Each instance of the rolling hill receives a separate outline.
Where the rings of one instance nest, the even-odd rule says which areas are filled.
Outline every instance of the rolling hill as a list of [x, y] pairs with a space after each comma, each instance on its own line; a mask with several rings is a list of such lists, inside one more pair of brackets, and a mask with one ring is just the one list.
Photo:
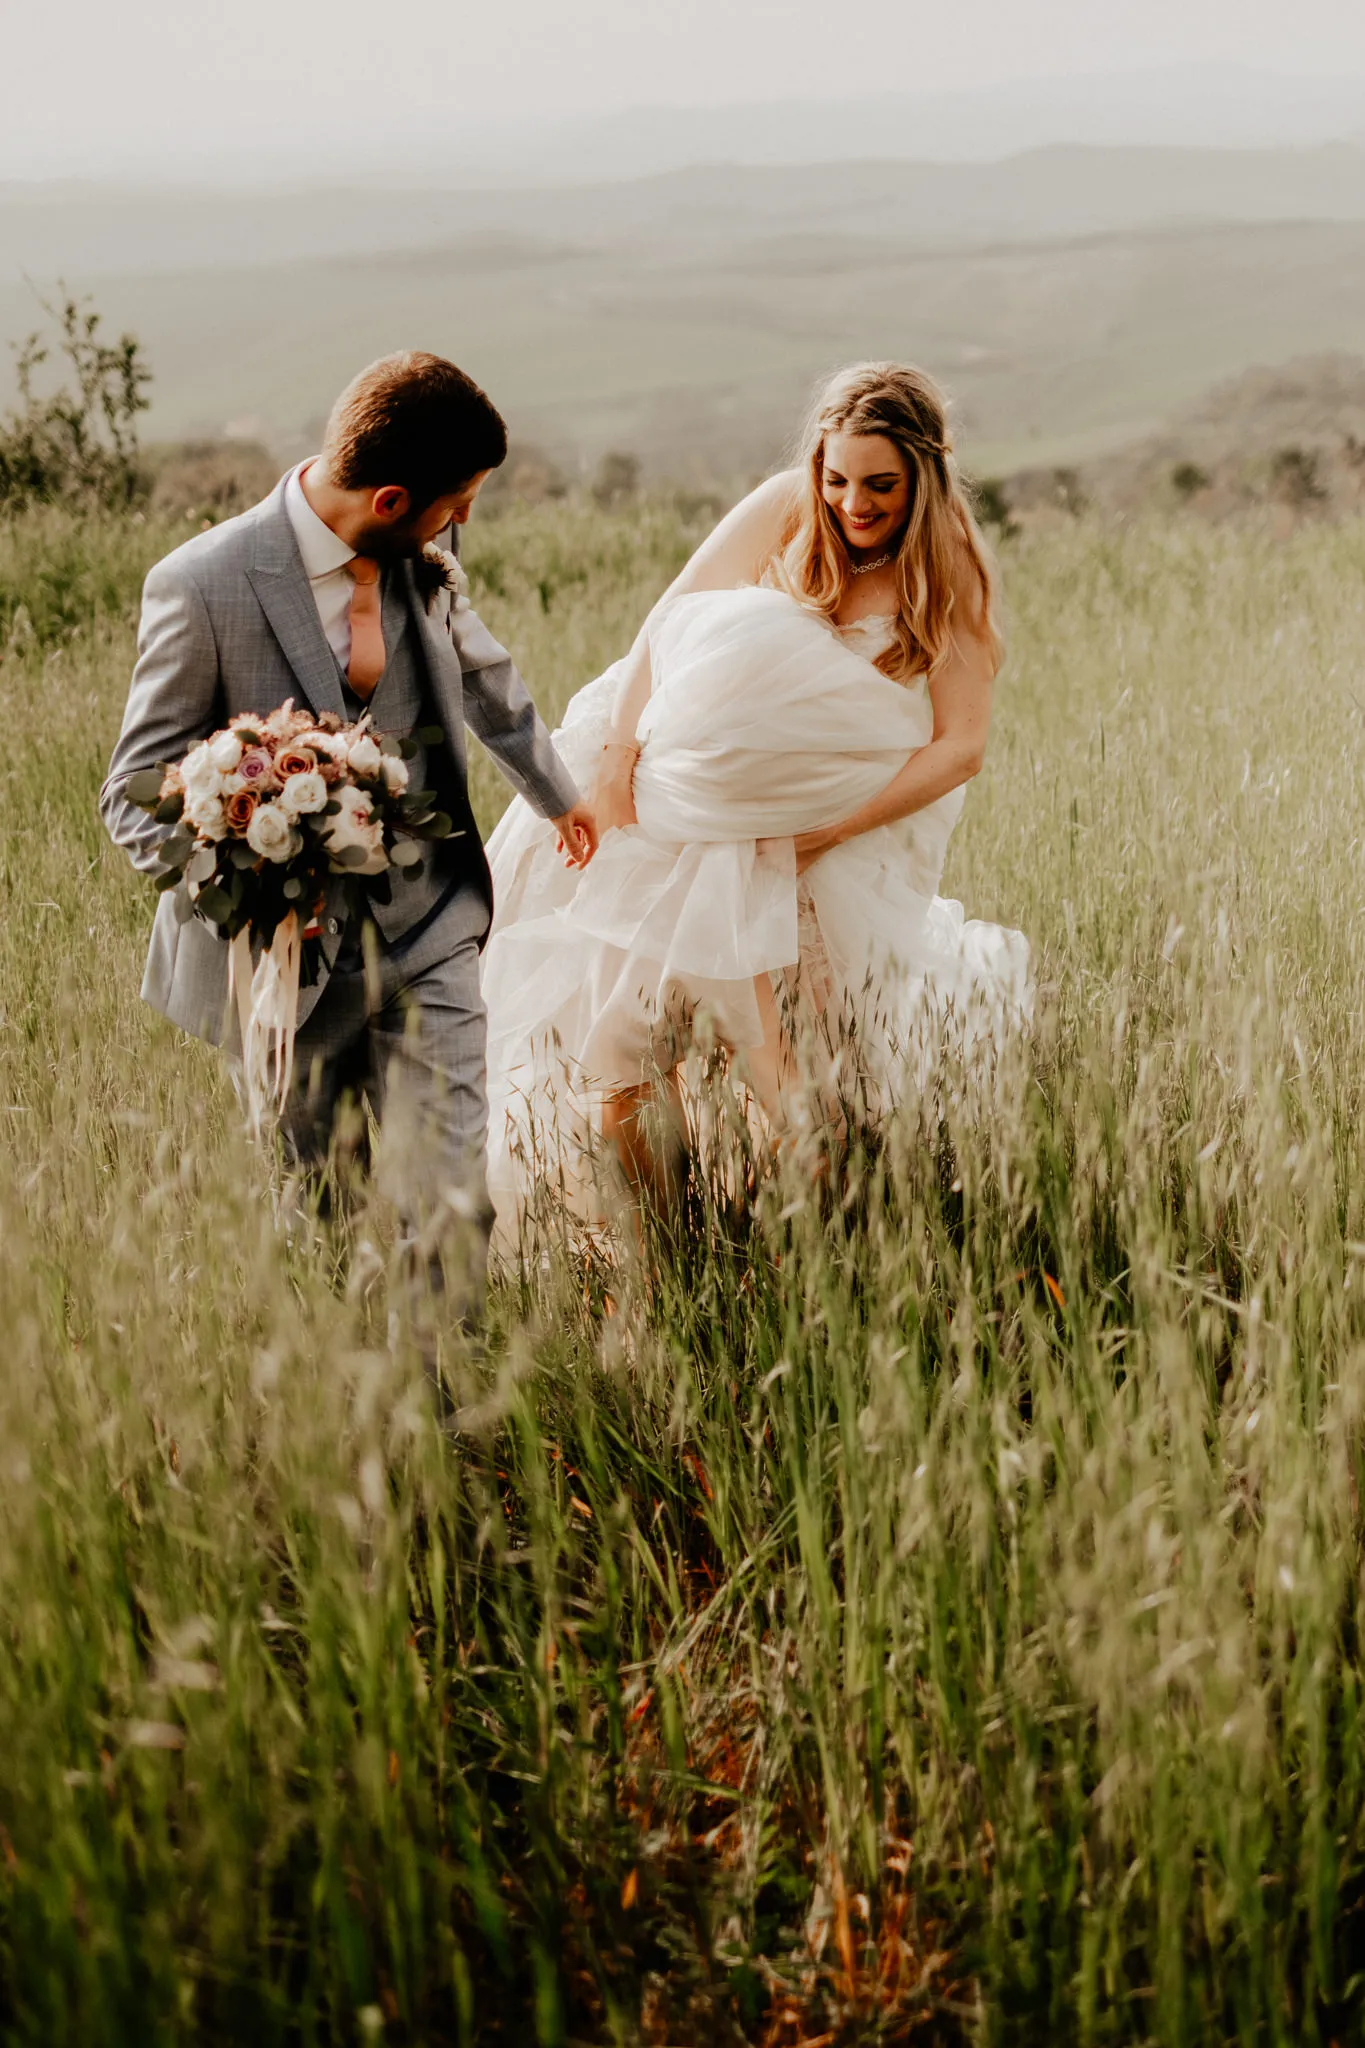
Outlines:
[[[796, 424], [813, 379], [842, 360], [876, 354], [921, 360], [948, 383], [960, 406], [966, 459], [981, 474], [1084, 459], [1142, 437], [1217, 381], [1249, 368], [1326, 350], [1365, 353], [1365, 222], [1317, 222], [1132, 231], [1033, 245], [1005, 242], [950, 251], [879, 235], [774, 234], [758, 239], [616, 241], [601, 247], [480, 235], [423, 251], [91, 279], [109, 322], [142, 336], [157, 376], [149, 432], [158, 438], [233, 433], [265, 440], [282, 453], [307, 445], [337, 388], [357, 365], [388, 348], [422, 344], [454, 355], [494, 393], [519, 439], [544, 445], [570, 466], [591, 464], [613, 446], [637, 451], [653, 471], [706, 482], [736, 480], [773, 462]], [[31, 295], [14, 284], [0, 291], [0, 332], [15, 336], [33, 323]]]
[[516, 190], [210, 192], [0, 187], [0, 337], [19, 337], [38, 317], [27, 277], [92, 291], [111, 325], [142, 337], [155, 373], [152, 437], [250, 436], [285, 454], [308, 445], [335, 391], [356, 366], [385, 349], [424, 344], [456, 356], [495, 393], [521, 442], [539, 444], [570, 469], [590, 468], [612, 447], [636, 452], [651, 471], [709, 484], [735, 482], [773, 462], [791, 435], [814, 379], [843, 360], [885, 354], [920, 359], [949, 385], [959, 404], [966, 458], [980, 474], [1086, 461], [1149, 436], [1215, 383], [1252, 368], [1330, 351], [1365, 354], [1365, 150], [1344, 145], [1302, 151], [1042, 148], [998, 164], [848, 163], [786, 168], [709, 165], [626, 182]]

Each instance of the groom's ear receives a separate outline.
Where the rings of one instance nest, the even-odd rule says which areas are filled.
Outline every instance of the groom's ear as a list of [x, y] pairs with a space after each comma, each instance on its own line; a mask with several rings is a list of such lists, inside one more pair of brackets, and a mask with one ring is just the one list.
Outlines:
[[392, 523], [407, 518], [412, 508], [410, 492], [404, 486], [392, 485], [381, 487], [373, 493], [371, 504], [374, 517]]

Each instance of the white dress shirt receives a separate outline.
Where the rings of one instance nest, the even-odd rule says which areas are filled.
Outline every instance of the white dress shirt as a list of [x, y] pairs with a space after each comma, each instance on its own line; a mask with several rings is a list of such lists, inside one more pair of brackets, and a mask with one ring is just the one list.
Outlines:
[[293, 529], [325, 636], [344, 673], [348, 670], [351, 648], [350, 606], [354, 583], [345, 566], [354, 558], [355, 551], [332, 531], [310, 505], [302, 487], [302, 473], [310, 464], [304, 461], [291, 472], [285, 485], [285, 507]]

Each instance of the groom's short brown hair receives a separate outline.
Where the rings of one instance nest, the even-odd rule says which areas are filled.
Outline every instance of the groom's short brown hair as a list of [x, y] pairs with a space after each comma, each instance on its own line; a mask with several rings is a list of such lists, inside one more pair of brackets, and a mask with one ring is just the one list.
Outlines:
[[483, 391], [453, 363], [430, 353], [411, 351], [382, 357], [360, 372], [336, 401], [327, 425], [323, 452], [330, 480], [342, 490], [400, 485], [407, 489], [417, 510], [460, 489], [475, 475], [500, 466], [507, 454], [506, 423]]

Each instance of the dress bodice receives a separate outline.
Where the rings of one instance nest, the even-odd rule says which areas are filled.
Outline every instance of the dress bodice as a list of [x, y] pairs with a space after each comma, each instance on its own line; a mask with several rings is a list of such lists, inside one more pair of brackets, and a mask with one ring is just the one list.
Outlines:
[[890, 614], [871, 614], [835, 628], [839, 637], [859, 654], [872, 661], [877, 660], [891, 644], [894, 636], [894, 616]]

